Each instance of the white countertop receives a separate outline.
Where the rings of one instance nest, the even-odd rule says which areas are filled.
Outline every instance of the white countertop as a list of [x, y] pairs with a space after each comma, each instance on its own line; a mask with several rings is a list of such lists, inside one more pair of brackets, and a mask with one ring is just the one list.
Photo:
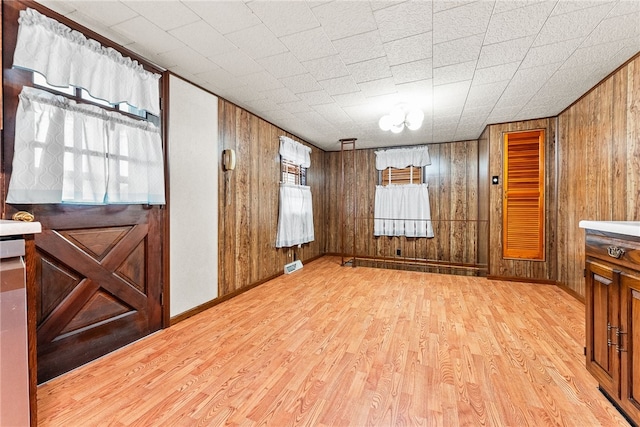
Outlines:
[[596, 221], [582, 220], [578, 223], [580, 228], [589, 229], [626, 235], [640, 237], [640, 221]]
[[0, 220], [0, 236], [10, 236], [19, 235], [40, 233], [42, 230], [40, 222], [29, 222], [9, 220]]

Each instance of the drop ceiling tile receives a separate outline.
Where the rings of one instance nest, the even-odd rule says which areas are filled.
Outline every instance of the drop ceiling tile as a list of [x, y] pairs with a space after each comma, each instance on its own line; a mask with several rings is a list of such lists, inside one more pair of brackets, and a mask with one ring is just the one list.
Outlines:
[[434, 111], [438, 108], [450, 106], [463, 105], [470, 89], [471, 81], [465, 81], [441, 85], [434, 85], [433, 90], [433, 99]]
[[60, 0], [40, 0], [37, 2], [62, 15], [67, 15], [71, 13], [76, 10], [76, 5], [72, 2]]
[[265, 71], [260, 72], [238, 77], [243, 82], [259, 91], [264, 90], [276, 89], [283, 87], [283, 84], [269, 73]]
[[491, 44], [523, 37], [537, 35], [557, 2], [547, 1], [533, 4], [501, 13], [494, 13], [491, 18], [489, 26], [486, 33], [484, 43]]
[[220, 68], [209, 71], [195, 74], [197, 76], [221, 88], [229, 88], [239, 86], [244, 86], [246, 83], [240, 80], [227, 71]]
[[593, 7], [559, 15], [550, 16], [539, 33], [533, 45], [534, 46], [539, 46], [580, 37], [584, 37], [591, 33], [612, 8], [612, 4], [606, 3]]
[[611, 1], [594, 0], [596, 1], [579, 0], [581, 1], [558, 1], [554, 9], [551, 14], [551, 16], [566, 14], [602, 5], [606, 3], [615, 3]]
[[555, 63], [536, 67], [518, 70], [503, 93], [503, 97], [518, 97], [524, 94], [529, 94], [530, 97], [541, 88], [552, 76], [560, 67], [561, 63]]
[[319, 90], [317, 91], [305, 92], [297, 94], [300, 99], [305, 102], [310, 106], [315, 106], [323, 104], [334, 104], [334, 99], [324, 90]]
[[533, 36], [487, 45], [483, 45], [478, 62], [478, 68], [484, 68], [523, 60], [535, 39]]
[[[127, 1], [122, 3], [134, 10], [161, 28], [166, 31], [201, 20], [199, 16], [181, 2], [161, 1], [156, 0], [150, 1], [148, 0], [143, 2], [137, 1]], [[118, 3], [113, 1], [109, 1], [110, 7], [115, 7]]]
[[347, 107], [352, 106], [363, 105], [367, 103], [367, 99], [363, 93], [359, 91], [355, 92], [341, 94], [331, 96], [338, 105], [342, 107]]
[[474, 79], [474, 84], [472, 84], [467, 97], [465, 107], [474, 108], [492, 106], [498, 101], [509, 82], [505, 81], [496, 82], [482, 85], [476, 85]]
[[392, 66], [391, 71], [393, 75], [393, 79], [395, 83], [399, 84], [422, 80], [432, 79], [432, 59], [426, 59], [413, 62]]
[[307, 73], [289, 77], [279, 79], [281, 83], [295, 93], [309, 92], [321, 90], [323, 88], [318, 84], [317, 80]]
[[237, 46], [254, 59], [257, 59], [282, 53], [288, 50], [286, 46], [264, 25], [260, 24], [249, 28], [226, 34], [227, 39]]
[[381, 79], [358, 83], [358, 86], [364, 95], [367, 97], [396, 93], [395, 83], [393, 78], [385, 78]]
[[488, 104], [484, 106], [468, 108], [466, 104], [463, 110], [461, 117], [465, 124], [476, 123], [482, 123], [493, 109], [493, 104]]
[[485, 33], [490, 19], [493, 7], [493, 2], [485, 1], [479, 1], [439, 12], [433, 14], [433, 40], [434, 44], [441, 43], [459, 38], [469, 37], [473, 35]]
[[512, 94], [507, 97], [506, 94], [502, 97], [499, 100], [492, 111], [491, 116], [495, 111], [499, 111], [507, 109], [511, 109], [513, 113], [517, 112], [529, 102], [532, 97], [531, 93], [522, 95], [518, 93], [516, 94]]
[[432, 39], [432, 32], [428, 32], [385, 43], [383, 45], [385, 51], [390, 65], [396, 65], [408, 62], [412, 62], [417, 60], [430, 58], [433, 54]]
[[306, 102], [302, 101], [295, 101], [297, 102], [292, 102], [284, 103], [280, 104], [281, 107], [290, 112], [294, 114], [297, 114], [303, 112], [311, 112], [311, 111], [315, 112]]
[[248, 8], [244, 2], [234, 1], [183, 1], [183, 3], [197, 14], [215, 29], [222, 34], [226, 34], [254, 26], [261, 23], [260, 19]]
[[535, 47], [531, 48], [519, 67], [522, 69], [559, 62], [563, 62], [567, 60], [578, 47], [583, 39], [579, 38], [559, 42], [547, 45]]
[[618, 51], [619, 46], [617, 41], [583, 47], [575, 50], [570, 57], [566, 60], [562, 66], [563, 69], [567, 68], [584, 67], [588, 64], [601, 63], [607, 60]]
[[430, 105], [433, 95], [433, 82], [432, 78], [427, 80], [424, 80], [401, 84], [396, 84], [396, 88], [399, 94], [401, 94], [405, 99], [405, 101], [423, 106], [428, 102]]
[[258, 72], [263, 71], [263, 67], [239, 49], [235, 48], [233, 49], [216, 55], [209, 58], [210, 59], [224, 69], [237, 76], [241, 76]]
[[298, 1], [280, 1], [276, 2], [260, 1], [248, 2], [248, 6], [277, 37], [295, 33], [313, 28], [319, 27], [320, 25], [307, 3]]
[[300, 101], [300, 98], [293, 93], [290, 89], [285, 87], [286, 88], [280, 88], [263, 91], [259, 92], [267, 97], [266, 98], [279, 104], [287, 102], [293, 102]]
[[313, 108], [317, 111], [322, 117], [328, 121], [333, 124], [348, 122], [352, 122], [352, 120], [345, 112], [342, 108], [334, 104], [326, 104], [322, 105], [318, 105]]
[[583, 47], [632, 38], [636, 38], [640, 41], [640, 12], [630, 14], [622, 15], [603, 20], [585, 40], [581, 46]]
[[636, 1], [621, 1], [616, 3], [612, 10], [611, 10], [607, 16], [609, 18], [616, 16], [630, 14], [636, 14], [640, 13], [640, 2]]
[[304, 61], [321, 58], [332, 55], [336, 55], [337, 52], [322, 28], [316, 28], [287, 36], [279, 37], [282, 42], [300, 61]]
[[234, 100], [241, 102], [245, 102], [261, 100], [266, 99], [264, 93], [257, 91], [252, 88], [248, 86], [237, 86], [233, 88], [233, 94]]
[[392, 74], [386, 57], [379, 58], [352, 64], [347, 66], [348, 70], [353, 78], [357, 83], [361, 83], [374, 80], [378, 80], [383, 78], [392, 77]]
[[265, 117], [266, 118], [273, 121], [285, 119], [290, 119], [288, 120], [295, 119], [295, 116], [291, 113], [283, 109], [278, 109], [280, 110], [274, 110], [266, 112]]
[[478, 60], [483, 42], [484, 34], [479, 34], [433, 45], [433, 67], [440, 67], [474, 60]]
[[236, 50], [235, 46], [213, 28], [204, 21], [198, 21], [198, 22], [186, 25], [169, 31], [169, 33], [198, 52], [207, 57], [212, 57], [223, 52]]
[[253, 100], [246, 103], [251, 107], [249, 109], [255, 112], [259, 116], [262, 112], [271, 111], [279, 111], [282, 107], [278, 104], [272, 100], [268, 99], [261, 99], [257, 100]]
[[127, 21], [138, 16], [139, 14], [126, 5], [120, 2], [106, 1], [91, 1], [90, 5], [77, 2], [72, 2], [66, 3], [72, 7], [77, 8], [76, 11], [69, 14], [69, 18], [74, 19], [75, 16], [84, 15], [101, 24], [101, 26], [108, 27]]
[[312, 126], [320, 129], [324, 127], [331, 126], [331, 123], [324, 118], [316, 111], [311, 110], [307, 111], [294, 113], [294, 116]]
[[368, 60], [383, 57], [385, 53], [378, 31], [367, 32], [333, 41], [333, 45], [346, 65]]
[[[68, 18], [91, 30], [92, 30], [113, 42], [125, 47], [135, 42], [133, 40], [114, 28], [105, 27], [104, 24], [78, 11], [75, 11], [67, 15]], [[146, 51], [150, 51], [153, 56], [156, 53], [147, 48]]]
[[144, 46], [146, 49], [158, 54], [176, 49], [184, 46], [179, 40], [164, 31], [146, 19], [138, 16], [134, 18], [110, 27], [115, 31], [120, 33], [131, 40]]
[[520, 65], [520, 61], [502, 64], [484, 68], [477, 68], [474, 75], [474, 84], [482, 85], [511, 79], [519, 67]]
[[290, 76], [307, 73], [306, 69], [291, 52], [285, 52], [279, 54], [259, 59], [257, 61], [264, 69], [277, 78], [289, 77]]
[[467, 62], [433, 69], [433, 75], [434, 85], [443, 85], [463, 81], [472, 80], [476, 66], [476, 60]]
[[432, 2], [422, 1], [418, 2], [406, 2], [375, 11], [374, 16], [378, 26], [378, 30], [383, 41], [386, 42], [400, 39], [433, 30], [432, 29]]
[[303, 65], [310, 74], [318, 80], [325, 80], [335, 78], [349, 76], [349, 71], [338, 55], [334, 55], [312, 60], [306, 61], [302, 63]]
[[474, 2], [477, 0], [466, 0], [468, 1], [460, 0], [442, 0], [440, 1], [434, 1], [432, 6], [434, 14], [440, 12], [455, 8], [461, 7]]
[[331, 41], [377, 29], [377, 24], [370, 6], [369, 2], [359, 1], [354, 2], [333, 2], [324, 4], [313, 8], [313, 12], [323, 27], [324, 31]]
[[381, 116], [388, 113], [389, 109], [382, 110], [378, 107], [370, 105], [363, 106], [353, 106], [343, 107], [343, 109], [350, 118], [360, 127], [364, 127], [366, 122], [377, 121], [379, 120]]
[[155, 58], [158, 63], [166, 68], [173, 67], [178, 65], [189, 70], [190, 74], [197, 74], [212, 70], [219, 68], [216, 64], [192, 49], [187, 47], [182, 47], [184, 48], [176, 49], [159, 55]]

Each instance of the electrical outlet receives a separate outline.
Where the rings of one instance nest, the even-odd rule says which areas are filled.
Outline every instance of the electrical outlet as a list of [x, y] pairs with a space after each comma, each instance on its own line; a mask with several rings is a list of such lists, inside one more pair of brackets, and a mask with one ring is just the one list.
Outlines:
[[396, 256], [401, 256], [401, 249], [396, 249]]

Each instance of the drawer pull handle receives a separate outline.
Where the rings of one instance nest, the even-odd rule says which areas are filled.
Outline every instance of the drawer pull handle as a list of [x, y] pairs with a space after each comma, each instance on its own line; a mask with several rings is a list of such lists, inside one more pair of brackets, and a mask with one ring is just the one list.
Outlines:
[[615, 246], [609, 246], [608, 249], [608, 255], [614, 258], [618, 259], [622, 257], [625, 253], [625, 249]]

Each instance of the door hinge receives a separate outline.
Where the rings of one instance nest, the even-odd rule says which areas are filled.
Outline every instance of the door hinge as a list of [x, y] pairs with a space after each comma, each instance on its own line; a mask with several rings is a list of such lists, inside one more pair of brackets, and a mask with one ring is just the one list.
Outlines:
[[583, 269], [583, 277], [586, 277], [586, 269], [587, 268]]

